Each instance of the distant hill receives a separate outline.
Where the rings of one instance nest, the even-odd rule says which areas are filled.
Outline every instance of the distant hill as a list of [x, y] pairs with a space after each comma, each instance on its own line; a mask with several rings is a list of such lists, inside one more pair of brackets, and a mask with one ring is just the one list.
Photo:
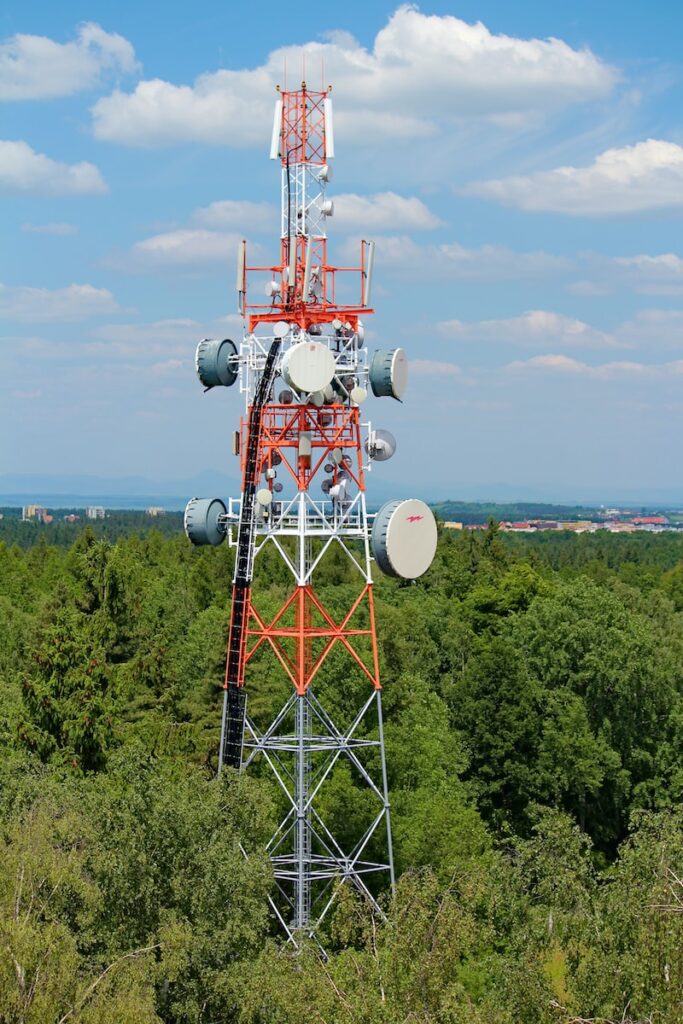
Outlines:
[[[374, 507], [394, 497], [415, 496], [448, 510], [447, 517], [462, 518], [456, 511], [460, 507], [466, 516], [468, 506], [477, 504], [480, 517], [482, 506], [496, 506], [499, 511], [490, 513], [499, 518], [521, 518], [545, 514], [532, 509], [547, 507], [547, 515], [563, 515], [562, 509], [596, 508], [602, 505], [620, 505], [625, 507], [679, 509], [683, 507], [683, 487], [600, 491], [593, 487], [567, 485], [562, 490], [544, 485], [512, 484], [501, 482], [475, 484], [458, 481], [416, 483], [409, 477], [395, 476], [391, 467], [375, 466], [367, 478], [368, 498]], [[82, 507], [87, 504], [98, 504], [108, 508], [144, 509], [147, 505], [159, 505], [167, 509], [183, 510], [188, 498], [195, 496], [238, 496], [240, 491], [239, 473], [226, 474], [211, 470], [205, 470], [189, 478], [174, 480], [157, 480], [138, 475], [115, 477], [80, 474], [0, 474], [0, 505], [15, 507], [35, 502], [54, 508]], [[522, 513], [501, 510], [514, 508], [527, 510]], [[443, 498], [444, 492], [454, 497]]]

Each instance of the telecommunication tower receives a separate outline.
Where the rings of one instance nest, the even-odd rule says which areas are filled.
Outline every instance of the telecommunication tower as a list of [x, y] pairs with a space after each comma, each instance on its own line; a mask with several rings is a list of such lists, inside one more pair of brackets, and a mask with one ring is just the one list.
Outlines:
[[[366, 475], [373, 465], [393, 456], [397, 443], [388, 431], [374, 428], [360, 413], [368, 394], [401, 400], [407, 381], [407, 361], [402, 348], [378, 350], [370, 358], [364, 345], [363, 317], [369, 316], [375, 243], [362, 240], [356, 267], [338, 267], [328, 263], [327, 226], [335, 207], [326, 194], [334, 152], [331, 90], [313, 91], [304, 83], [296, 91], [277, 91], [270, 157], [281, 164], [281, 228], [278, 260], [271, 266], [249, 265], [246, 242], [239, 243], [236, 292], [245, 327], [242, 341], [204, 339], [197, 348], [196, 371], [205, 389], [238, 383], [247, 408], [232, 446], [241, 459], [242, 489], [240, 500], [191, 498], [185, 513], [185, 531], [194, 544], [218, 544], [226, 537], [236, 550], [218, 765], [244, 770], [261, 761], [277, 782], [282, 801], [282, 818], [268, 845], [277, 890], [270, 904], [293, 946], [316, 933], [343, 883], [354, 886], [378, 913], [376, 893], [383, 877], [394, 883], [390, 813], [372, 574], [373, 561], [388, 575], [412, 580], [427, 571], [436, 549], [437, 529], [429, 507], [415, 499], [391, 501], [372, 516], [366, 505]], [[342, 764], [350, 774], [358, 804], [352, 841], [325, 819], [325, 784]], [[278, 609], [262, 609], [254, 579], [255, 562], [268, 544], [285, 564], [292, 585]], [[342, 550], [356, 581], [353, 593], [344, 585], [342, 605], [323, 601], [325, 561], [332, 549]], [[276, 678], [286, 683], [288, 693], [273, 720], [265, 723], [247, 711], [247, 694]], [[318, 697], [318, 682], [328, 694], [337, 688], [348, 711], [345, 718]], [[349, 716], [349, 697], [362, 694]]]

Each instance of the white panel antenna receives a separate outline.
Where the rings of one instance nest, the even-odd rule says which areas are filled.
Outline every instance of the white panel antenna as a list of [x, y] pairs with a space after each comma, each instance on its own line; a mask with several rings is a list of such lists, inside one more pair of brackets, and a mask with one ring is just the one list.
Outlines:
[[237, 271], [236, 280], [236, 290], [238, 294], [238, 308], [240, 313], [243, 313], [243, 307], [245, 291], [245, 276], [246, 254], [246, 241], [242, 240], [238, 245]]
[[279, 155], [279, 149], [282, 120], [282, 99], [278, 98], [275, 105], [273, 125], [270, 152], [270, 159], [277, 159]]
[[325, 138], [325, 153], [326, 159], [330, 159], [334, 158], [334, 134], [333, 123], [332, 100], [329, 96], [324, 99]]
[[367, 242], [367, 262], [365, 272], [363, 287], [363, 305], [367, 308], [370, 304], [372, 277], [374, 265], [375, 245], [374, 241]]
[[294, 288], [296, 281], [296, 251], [297, 253], [296, 239], [296, 235], [289, 235], [289, 256], [288, 279], [288, 286]]
[[311, 284], [312, 244], [312, 240], [310, 237], [307, 239], [306, 252], [304, 274], [302, 286], [302, 301], [306, 303], [309, 299], [310, 288]]

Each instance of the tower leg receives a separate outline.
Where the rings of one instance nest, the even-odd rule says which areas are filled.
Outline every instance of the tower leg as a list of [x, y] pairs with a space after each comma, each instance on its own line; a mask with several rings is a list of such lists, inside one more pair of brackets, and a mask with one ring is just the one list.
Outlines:
[[378, 724], [384, 802], [388, 857], [391, 887], [393, 893], [395, 887], [395, 876], [393, 854], [390, 805], [386, 762], [384, 736], [381, 690], [377, 689], [376, 693]]
[[294, 899], [295, 913], [294, 928], [301, 929], [307, 927], [310, 921], [310, 882], [311, 848], [309, 796], [310, 789], [311, 757], [309, 749], [310, 723], [310, 711], [307, 694], [297, 695], [295, 719], [296, 741], [296, 808], [297, 818], [295, 838], [296, 873]]
[[221, 723], [221, 727], [220, 742], [218, 754], [218, 773], [220, 773], [223, 767], [224, 751], [228, 709], [228, 692], [225, 688], [224, 695]]

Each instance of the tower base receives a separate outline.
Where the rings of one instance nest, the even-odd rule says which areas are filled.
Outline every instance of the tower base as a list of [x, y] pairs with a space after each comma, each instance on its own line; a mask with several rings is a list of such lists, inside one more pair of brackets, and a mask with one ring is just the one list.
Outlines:
[[[384, 882], [394, 883], [390, 814], [384, 745], [381, 690], [374, 689], [348, 727], [338, 727], [310, 688], [303, 694], [292, 693], [268, 727], [262, 733], [247, 715], [244, 742], [244, 768], [263, 758], [276, 780], [285, 805], [283, 816], [267, 846], [273, 868], [277, 892], [272, 905], [291, 942], [297, 947], [304, 937], [315, 938], [343, 885], [351, 885], [368, 903], [375, 913], [382, 913], [375, 894]], [[370, 793], [368, 820], [363, 822], [353, 840], [336, 835], [321, 814], [321, 791], [337, 767], [344, 763], [351, 765], [355, 785]], [[384, 833], [382, 848], [389, 851], [387, 862], [372, 859], [372, 841], [379, 831]]]

